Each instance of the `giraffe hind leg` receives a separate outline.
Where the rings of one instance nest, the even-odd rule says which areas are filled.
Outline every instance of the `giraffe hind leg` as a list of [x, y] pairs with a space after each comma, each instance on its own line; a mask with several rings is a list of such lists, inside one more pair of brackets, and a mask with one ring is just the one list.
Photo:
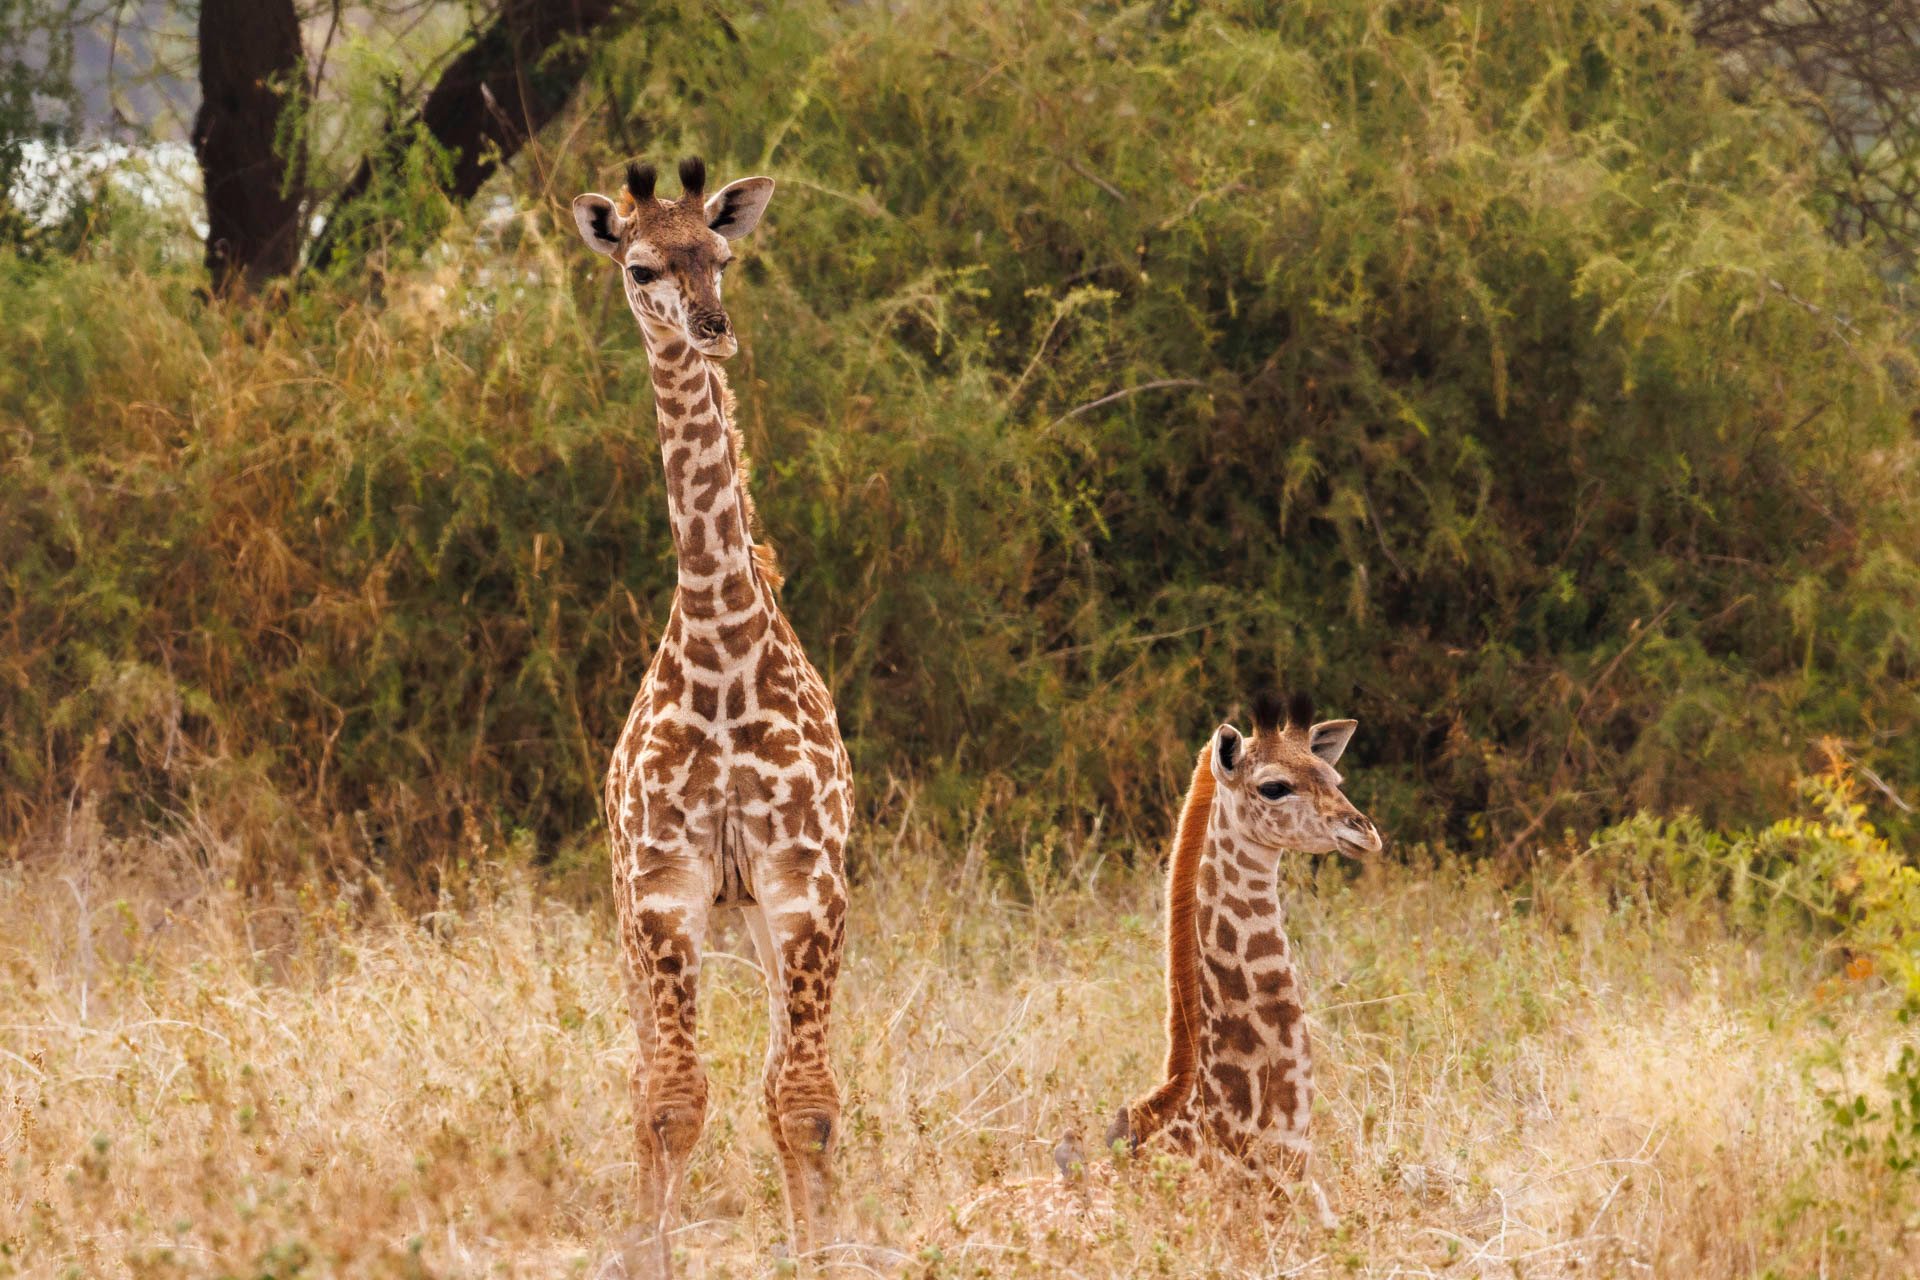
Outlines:
[[769, 999], [769, 1025], [768, 1048], [763, 1077], [764, 1107], [771, 1135], [780, 1159], [789, 1238], [798, 1241], [802, 1229], [796, 1215], [805, 1207], [794, 1202], [794, 1157], [779, 1120], [778, 1091], [781, 1068], [786, 1056], [788, 1025], [784, 980], [778, 951], [774, 947], [764, 911], [758, 904], [746, 906], [744, 912], [756, 954], [763, 971]]

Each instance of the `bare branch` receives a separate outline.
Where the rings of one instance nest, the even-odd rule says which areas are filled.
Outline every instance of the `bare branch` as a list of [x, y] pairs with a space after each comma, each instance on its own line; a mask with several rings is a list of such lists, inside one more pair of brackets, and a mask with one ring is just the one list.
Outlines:
[[1692, 6], [1694, 36], [1701, 45], [1719, 52], [1737, 91], [1770, 81], [1783, 87], [1827, 140], [1820, 185], [1833, 234], [1843, 241], [1870, 241], [1909, 271], [1920, 259], [1920, 0], [1806, 0], [1792, 5], [1770, 0], [1700, 0]]

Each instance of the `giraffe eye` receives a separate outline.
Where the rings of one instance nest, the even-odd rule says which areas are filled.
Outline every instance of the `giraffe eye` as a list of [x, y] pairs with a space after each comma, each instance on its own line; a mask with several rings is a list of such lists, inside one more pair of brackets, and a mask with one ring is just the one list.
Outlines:
[[628, 267], [628, 273], [636, 285], [650, 284], [658, 279], [658, 272], [652, 269], [637, 265], [633, 265]]
[[1260, 795], [1268, 800], [1275, 801], [1285, 798], [1293, 793], [1293, 789], [1287, 782], [1275, 780], [1260, 784], [1257, 789]]

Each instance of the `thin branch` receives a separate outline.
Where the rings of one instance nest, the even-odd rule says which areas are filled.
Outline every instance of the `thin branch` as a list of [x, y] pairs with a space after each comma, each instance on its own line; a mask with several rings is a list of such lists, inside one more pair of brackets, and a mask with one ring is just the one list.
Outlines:
[[1208, 384], [1192, 379], [1162, 379], [1118, 391], [1075, 407], [1050, 422], [1045, 430], [1050, 430], [1080, 415], [1121, 399], [1152, 390], [1171, 388], [1202, 388]]
[[1067, 168], [1085, 180], [1097, 186], [1116, 200], [1125, 203], [1127, 198], [1119, 188], [1090, 171], [1069, 155], [1061, 158]]

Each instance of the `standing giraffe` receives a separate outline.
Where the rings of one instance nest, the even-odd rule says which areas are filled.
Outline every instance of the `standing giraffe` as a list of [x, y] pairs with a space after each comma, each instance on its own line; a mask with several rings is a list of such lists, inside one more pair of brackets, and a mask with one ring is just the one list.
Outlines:
[[[1314, 723], [1310, 699], [1297, 694], [1288, 706], [1264, 692], [1253, 700], [1255, 735], [1249, 739], [1223, 723], [1199, 755], [1178, 823], [1169, 865], [1166, 914], [1168, 1051], [1162, 1084], [1118, 1112], [1106, 1142], [1169, 1149], [1205, 1165], [1241, 1171], [1260, 1189], [1284, 1189], [1304, 1176], [1309, 1152], [1311, 1070], [1302, 999], [1279, 904], [1280, 861], [1291, 855], [1336, 852], [1368, 857], [1382, 848], [1378, 831], [1343, 795], [1336, 764], [1358, 725], [1353, 719]], [[1112, 1166], [1092, 1166], [1071, 1134], [1053, 1152], [1063, 1178], [1026, 1180], [989, 1190], [957, 1213], [961, 1229], [1021, 1220], [1039, 1233], [1086, 1241], [1097, 1238], [1113, 1208]], [[1310, 1184], [1324, 1226], [1334, 1222], [1318, 1186]]]
[[1230, 724], [1221, 724], [1198, 760], [1178, 825], [1169, 871], [1167, 902], [1168, 1051], [1162, 1084], [1118, 1113], [1107, 1138], [1134, 1147], [1154, 1138], [1187, 1155], [1223, 1157], [1269, 1183], [1293, 1182], [1303, 1176], [1309, 1151], [1311, 1066], [1300, 990], [1278, 900], [1279, 861], [1289, 854], [1340, 852], [1366, 857], [1381, 850], [1379, 832], [1340, 791], [1342, 777], [1333, 769], [1358, 725], [1353, 719], [1313, 723], [1312, 701], [1298, 693], [1284, 709], [1278, 697], [1265, 693], [1253, 699], [1254, 736], [1247, 740]]
[[571, 207], [587, 245], [613, 260], [648, 352], [679, 579], [667, 624], [613, 754], [606, 783], [612, 874], [629, 1002], [640, 1045], [631, 1078], [637, 1149], [635, 1192], [641, 1222], [652, 1224], [660, 1272], [670, 1267], [666, 1233], [688, 1157], [704, 1125], [708, 1084], [695, 1047], [697, 981], [709, 913], [718, 906], [739, 906], [747, 920], [768, 986], [771, 1024], [764, 1081], [766, 1112], [782, 1165], [789, 1229], [795, 1254], [811, 1251], [826, 1222], [841, 1102], [826, 1050], [830, 1002], [841, 955], [846, 894], [842, 852], [851, 817], [851, 773], [830, 694], [777, 603], [778, 576], [769, 550], [758, 544], [723, 362], [738, 349], [719, 291], [733, 242], [754, 230], [773, 192], [768, 177], [741, 178], [706, 199], [704, 163], [695, 157], [680, 164], [681, 199], [656, 199], [652, 167], [631, 167], [619, 204], [599, 194], [580, 195]]

